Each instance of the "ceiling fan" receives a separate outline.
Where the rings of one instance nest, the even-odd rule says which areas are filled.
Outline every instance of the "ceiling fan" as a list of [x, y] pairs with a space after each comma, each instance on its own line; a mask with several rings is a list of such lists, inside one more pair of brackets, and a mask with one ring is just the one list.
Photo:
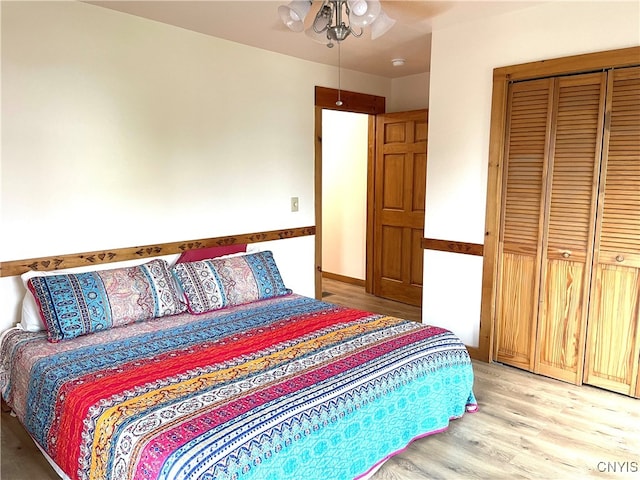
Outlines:
[[340, 45], [349, 35], [360, 38], [365, 27], [370, 27], [372, 41], [385, 33], [394, 25], [395, 21], [386, 15], [382, 8], [379, 0], [322, 0], [322, 4], [317, 12], [311, 25], [305, 30], [305, 19], [313, 4], [313, 0], [293, 0], [287, 5], [282, 5], [277, 9], [281, 19], [288, 28], [296, 32], [304, 32], [310, 38], [331, 48], [338, 43], [338, 92], [336, 106], [342, 107], [341, 92]]
[[388, 16], [383, 10], [379, 0], [322, 0], [322, 4], [318, 10], [311, 25], [305, 30], [305, 19], [312, 7], [314, 0], [293, 0], [287, 5], [282, 5], [277, 9], [283, 23], [291, 30], [297, 32], [305, 31], [306, 35], [316, 41], [324, 44], [331, 48], [337, 43], [341, 42], [349, 36], [360, 37], [366, 27], [370, 27], [372, 40], [382, 36], [397, 22]]

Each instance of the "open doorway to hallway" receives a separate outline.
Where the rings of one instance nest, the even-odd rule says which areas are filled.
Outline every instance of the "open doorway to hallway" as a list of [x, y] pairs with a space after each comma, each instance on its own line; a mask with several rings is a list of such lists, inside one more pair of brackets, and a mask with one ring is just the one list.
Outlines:
[[322, 276], [364, 287], [366, 278], [367, 178], [368, 146], [368, 114], [322, 109]]
[[421, 322], [421, 308], [381, 298], [365, 292], [367, 227], [367, 193], [369, 116], [365, 114], [324, 109], [322, 116], [322, 298], [329, 302]]

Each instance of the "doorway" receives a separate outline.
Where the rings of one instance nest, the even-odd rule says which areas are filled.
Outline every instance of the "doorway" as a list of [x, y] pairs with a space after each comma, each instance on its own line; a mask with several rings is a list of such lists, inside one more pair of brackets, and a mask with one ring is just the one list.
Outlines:
[[323, 227], [322, 246], [322, 263], [323, 279], [330, 278], [364, 287], [366, 275], [366, 235], [368, 140], [368, 116], [364, 114], [323, 109], [322, 114], [322, 159], [322, 223]]
[[[342, 106], [336, 107], [337, 90], [316, 86], [315, 109], [315, 200], [316, 222], [316, 298], [322, 298], [322, 284], [324, 268], [323, 255], [324, 232], [323, 209], [323, 137], [328, 134], [323, 127], [323, 110], [334, 110], [367, 114], [368, 130], [366, 146], [367, 150], [367, 170], [362, 175], [366, 177], [366, 216], [364, 292], [374, 298], [375, 272], [382, 276], [386, 272], [379, 267], [381, 258], [375, 255], [375, 246], [379, 249], [384, 243], [376, 244], [375, 235], [376, 204], [383, 208], [386, 204], [380, 190], [381, 178], [376, 177], [376, 171], [388, 170], [385, 162], [389, 159], [386, 142], [376, 138], [376, 123], [380, 121], [387, 140], [399, 141], [396, 134], [400, 125], [407, 131], [406, 140], [415, 137], [414, 133], [424, 129], [413, 121], [405, 122], [405, 115], [414, 116], [416, 112], [409, 112], [384, 115], [385, 105], [385, 98], [352, 92], [341, 91]], [[415, 156], [413, 151], [404, 154], [398, 151], [391, 156], [392, 163], [397, 166], [401, 156], [413, 165]], [[412, 241], [407, 245], [403, 242], [401, 256], [407, 255], [409, 249], [414, 250]], [[421, 175], [420, 169], [410, 168], [411, 174]], [[379, 142], [381, 157], [376, 157], [376, 146]], [[390, 228], [377, 233], [380, 240]], [[412, 303], [420, 308], [421, 302], [410, 302], [400, 299], [404, 303]], [[403, 271], [411, 272], [416, 269], [406, 268], [402, 261]], [[418, 241], [418, 253], [421, 263], [422, 251]], [[376, 163], [380, 158], [384, 162], [376, 169]], [[423, 110], [424, 118], [426, 124], [426, 110]], [[426, 143], [422, 147], [426, 156]], [[415, 205], [415, 199], [407, 203]], [[393, 145], [393, 149], [397, 150], [399, 145]], [[422, 237], [422, 229], [420, 231], [418, 237]], [[379, 220], [383, 217], [378, 213]]]

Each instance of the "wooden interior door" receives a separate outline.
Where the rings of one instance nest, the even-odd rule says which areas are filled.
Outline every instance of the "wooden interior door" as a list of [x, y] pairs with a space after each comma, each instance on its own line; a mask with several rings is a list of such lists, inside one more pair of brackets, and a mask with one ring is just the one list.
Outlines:
[[376, 122], [376, 151], [374, 167], [374, 187], [373, 294], [382, 297], [418, 306], [422, 305], [423, 255], [421, 240], [424, 234], [427, 151], [427, 110], [412, 111], [378, 115]]
[[552, 92], [553, 82], [550, 78], [513, 84], [509, 85], [505, 147], [505, 174], [503, 178], [502, 224], [500, 231], [499, 285], [497, 294], [496, 325], [495, 339], [496, 343], [495, 356], [497, 361], [533, 371], [538, 306], [542, 247], [544, 199], [548, 164], [548, 143], [550, 135], [550, 120], [553, 97]]
[[534, 372], [578, 384], [582, 383], [587, 312], [593, 252], [596, 206], [600, 165], [606, 85], [606, 73], [599, 73], [562, 77], [555, 80], [551, 135], [544, 228], [540, 294]]
[[640, 109], [640, 67], [613, 70], [609, 72], [601, 174], [598, 204], [598, 220], [596, 230], [596, 243], [587, 337], [587, 353], [584, 382], [629, 395], [640, 395], [638, 384], [638, 371], [640, 360]]

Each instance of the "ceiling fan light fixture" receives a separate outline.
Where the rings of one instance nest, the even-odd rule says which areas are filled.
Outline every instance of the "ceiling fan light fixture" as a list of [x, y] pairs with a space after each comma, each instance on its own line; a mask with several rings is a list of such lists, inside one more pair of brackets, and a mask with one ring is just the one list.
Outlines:
[[[384, 34], [396, 22], [385, 15], [379, 0], [322, 0], [322, 5], [316, 14], [311, 27], [314, 33], [307, 31], [307, 36], [328, 46], [333, 46], [333, 42], [341, 42], [349, 36], [360, 37], [367, 26], [372, 28], [372, 39]], [[304, 20], [311, 8], [313, 0], [293, 0], [287, 5], [279, 6], [278, 11], [282, 21], [290, 29], [297, 32], [305, 31]], [[326, 34], [327, 40], [322, 40], [314, 34]], [[377, 33], [373, 32], [373, 28], [377, 28]]]
[[293, 0], [287, 5], [282, 5], [278, 7], [278, 12], [283, 23], [291, 30], [297, 32], [302, 32], [304, 29], [304, 20], [311, 7], [311, 0]]
[[330, 45], [331, 41], [327, 36], [326, 30], [318, 32], [312, 27], [305, 29], [305, 35], [315, 42], [331, 47], [334, 45]]
[[388, 32], [393, 26], [396, 22], [396, 20], [391, 18], [383, 11], [380, 14], [372, 24], [371, 27], [371, 36], [372, 40], [376, 39]]
[[366, 0], [349, 0], [348, 5], [349, 3], [350, 10], [354, 15], [359, 16], [363, 16], [367, 11], [368, 6]]
[[321, 8], [318, 12], [313, 22], [312, 28], [316, 33], [320, 34], [324, 32], [329, 28], [333, 14], [333, 10], [331, 6], [325, 2]]
[[369, 26], [375, 21], [382, 11], [379, 0], [348, 0], [348, 4], [350, 12], [349, 17], [350, 25], [362, 28]]
[[346, 38], [350, 33], [352, 33], [350, 29], [343, 23], [343, 24], [331, 27], [327, 30], [327, 36], [329, 40], [333, 41], [340, 42]]

